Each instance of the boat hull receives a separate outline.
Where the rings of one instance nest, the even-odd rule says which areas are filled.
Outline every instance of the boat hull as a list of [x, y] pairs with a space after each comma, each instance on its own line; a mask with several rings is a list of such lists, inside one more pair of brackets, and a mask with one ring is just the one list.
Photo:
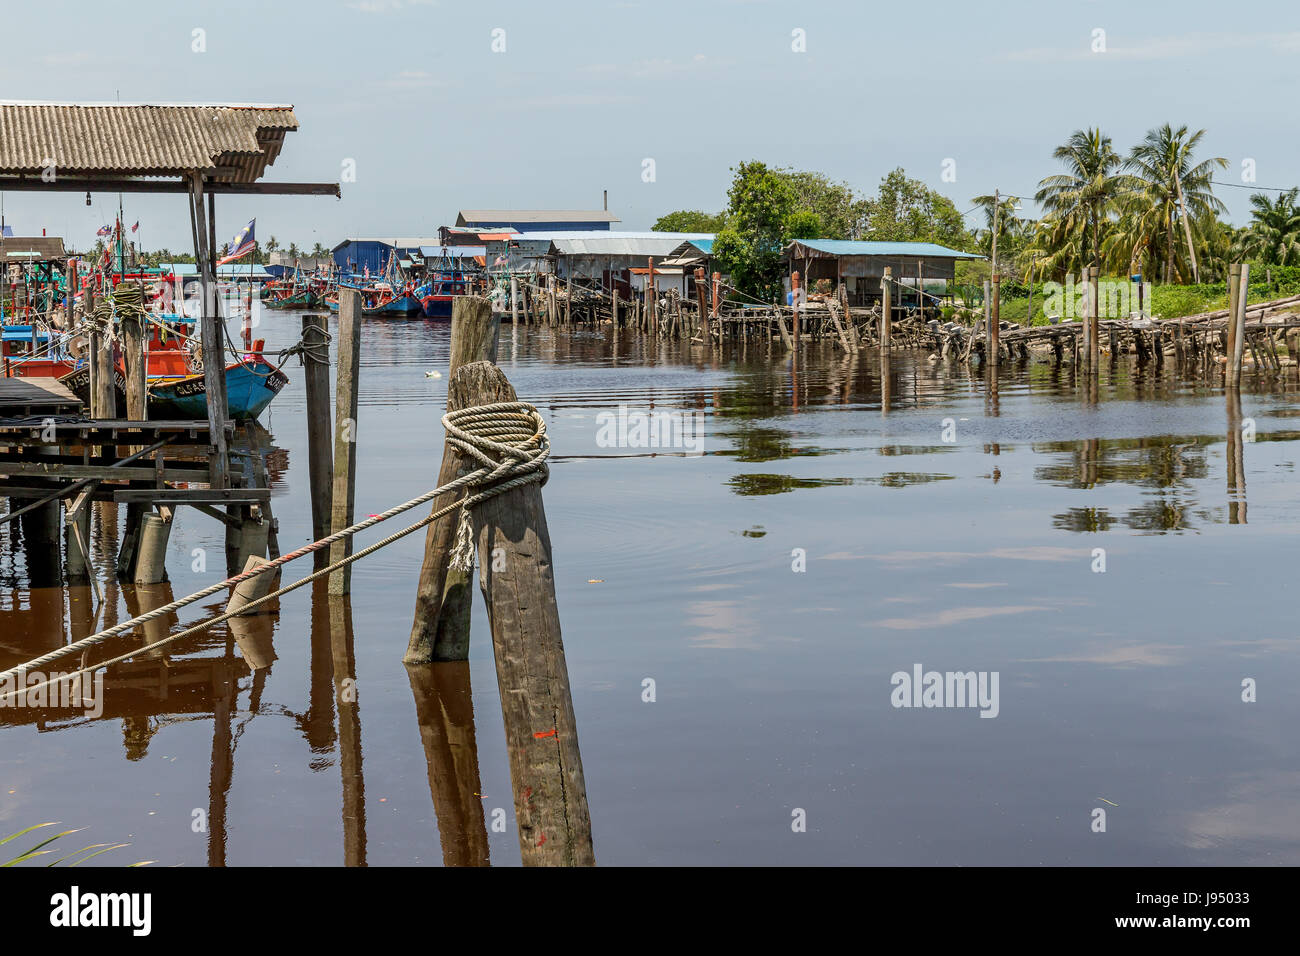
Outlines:
[[[254, 419], [267, 407], [288, 381], [283, 373], [263, 360], [250, 359], [243, 363], [232, 364], [225, 369], [228, 413], [233, 420]], [[149, 384], [150, 410], [189, 419], [206, 419], [208, 412], [205, 377], [201, 374]]]

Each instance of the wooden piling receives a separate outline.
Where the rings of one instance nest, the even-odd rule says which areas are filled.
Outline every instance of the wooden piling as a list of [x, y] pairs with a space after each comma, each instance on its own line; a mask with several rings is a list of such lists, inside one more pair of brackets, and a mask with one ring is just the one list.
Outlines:
[[1246, 313], [1248, 296], [1249, 264], [1243, 263], [1238, 266], [1237, 293], [1234, 306], [1230, 311], [1228, 322], [1230, 346], [1226, 379], [1227, 386], [1235, 387], [1239, 385], [1244, 354]]
[[1099, 329], [1099, 314], [1100, 310], [1099, 291], [1099, 267], [1091, 265], [1088, 269], [1088, 340], [1089, 344], [1088, 361], [1089, 371], [1093, 374], [1098, 374], [1100, 370]]
[[[469, 643], [470, 574], [450, 571], [449, 561], [459, 515], [455, 511], [430, 524], [427, 531], [413, 624], [404, 661], [409, 664], [426, 663], [436, 660], [467, 660]], [[459, 399], [449, 386], [460, 366], [475, 362], [496, 360], [499, 317], [493, 314], [486, 300], [478, 297], [457, 297], [453, 302], [448, 381], [448, 411], [458, 410]], [[477, 466], [449, 446], [445, 449], [437, 483], [440, 487]], [[436, 511], [463, 497], [463, 492], [449, 492], [434, 499], [431, 509]]]
[[694, 272], [697, 297], [700, 319], [700, 334], [706, 344], [712, 344], [708, 312], [706, 301], [707, 290], [705, 285], [706, 275], [705, 268], [697, 267]]
[[133, 421], [147, 421], [146, 358], [145, 351], [146, 337], [142, 319], [134, 315], [124, 313], [119, 320], [126, 382], [126, 417]]
[[[357, 426], [360, 349], [361, 298], [359, 290], [339, 288], [338, 354], [331, 533], [337, 532], [353, 524], [355, 505], [355, 478], [357, 449], [356, 430]], [[351, 565], [333, 572], [329, 577], [328, 594], [337, 596], [350, 593]], [[351, 555], [353, 548], [352, 537], [332, 543], [330, 550], [330, 563], [336, 563]]]
[[[329, 351], [323, 317], [306, 313], [302, 318], [303, 366], [307, 411], [308, 457], [313, 539], [318, 540], [330, 534], [331, 520], [333, 475], [331, 439], [331, 413], [329, 397]], [[324, 552], [316, 552], [318, 567], [323, 566], [326, 556]]]
[[[551, 547], [539, 483], [523, 485], [481, 503], [471, 511], [480, 569], [480, 585], [488, 608], [510, 764], [521, 853], [524, 865], [595, 865], [590, 818], [553, 578]], [[464, 366], [455, 373], [450, 389], [462, 397], [463, 407], [516, 398], [506, 376], [491, 363], [481, 362]]]
[[892, 268], [887, 266], [883, 268], [883, 274], [881, 282], [882, 298], [882, 310], [879, 340], [881, 352], [887, 352], [891, 346], [892, 320], [891, 314], [892, 294]]
[[989, 364], [995, 369], [999, 363], [1000, 305], [1000, 275], [995, 273], [991, 278], [991, 296], [989, 304]]

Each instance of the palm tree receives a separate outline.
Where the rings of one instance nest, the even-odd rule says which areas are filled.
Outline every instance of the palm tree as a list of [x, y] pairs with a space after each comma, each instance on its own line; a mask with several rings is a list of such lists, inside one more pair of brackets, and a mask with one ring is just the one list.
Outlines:
[[[1122, 215], [1131, 218], [1128, 230], [1138, 248], [1152, 254], [1164, 253], [1164, 281], [1174, 281], [1175, 274], [1185, 281], [1197, 276], [1199, 271], [1193, 250], [1219, 213], [1227, 212], [1224, 204], [1213, 195], [1211, 180], [1214, 168], [1227, 168], [1226, 158], [1218, 157], [1195, 163], [1192, 155], [1205, 133], [1203, 129], [1190, 134], [1186, 125], [1174, 129], [1168, 123], [1150, 131], [1124, 162]], [[1190, 259], [1190, 269], [1183, 266]]]
[[[1041, 181], [1035, 198], [1045, 209], [1052, 224], [1049, 234], [1054, 259], [1063, 259], [1058, 253], [1068, 248], [1077, 248], [1078, 261], [1083, 264], [1100, 265], [1105, 230], [1113, 214], [1122, 183], [1116, 175], [1122, 161], [1112, 146], [1112, 140], [1098, 129], [1075, 130], [1065, 143], [1054, 150], [1053, 157], [1066, 165], [1066, 173], [1048, 177]], [[1066, 260], [1060, 265], [1073, 264]]]
[[1300, 264], [1300, 209], [1297, 205], [1300, 186], [1281, 193], [1275, 201], [1263, 194], [1253, 194], [1250, 198], [1252, 209], [1252, 220], [1243, 237], [1240, 250], [1246, 255], [1257, 259], [1261, 264], [1285, 266]]

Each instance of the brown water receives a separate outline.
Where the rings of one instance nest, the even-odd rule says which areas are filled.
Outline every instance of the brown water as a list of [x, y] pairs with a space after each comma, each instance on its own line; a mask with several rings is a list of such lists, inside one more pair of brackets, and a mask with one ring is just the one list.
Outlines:
[[[555, 455], [544, 495], [598, 863], [1137, 864], [1300, 863], [1300, 663], [1290, 596], [1298, 507], [1295, 386], [1246, 384], [1237, 410], [1221, 391], [1123, 361], [1103, 370], [1095, 405], [1067, 368], [1006, 365], [995, 383], [915, 354], [893, 356], [886, 385], [874, 354], [852, 360], [816, 343], [798, 367], [752, 343], [709, 358], [699, 348], [592, 332], [561, 333], [505, 326], [498, 361], [521, 396], [544, 410]], [[89, 828], [84, 837], [132, 844], [90, 863], [423, 864], [520, 861], [504, 735], [486, 617], [477, 594], [471, 661], [411, 677], [402, 665], [424, 535], [414, 535], [356, 565], [350, 608], [305, 588], [283, 599], [281, 613], [175, 645], [113, 674], [101, 718], [0, 708], [0, 835], [47, 819]], [[427, 490], [437, 479], [446, 386], [447, 327], [415, 321], [364, 326], [357, 513], [364, 517]], [[0, 539], [0, 666], [10, 666], [90, 631], [88, 590], [28, 589], [25, 554], [7, 526]], [[273, 438], [274, 507], [284, 551], [310, 539], [302, 373], [291, 367], [291, 383], [263, 418]], [[182, 510], [170, 540], [170, 593], [109, 584], [99, 626], [224, 577], [223, 534], [214, 519]], [[924, 670], [998, 673], [997, 717], [969, 708], [893, 707], [891, 674]], [[703, 413], [703, 451], [602, 446], [598, 413], [618, 408]], [[114, 518], [102, 508], [94, 523], [102, 582], [115, 544]], [[272, 315], [261, 330], [273, 349], [297, 340], [298, 316]], [[335, 673], [351, 673], [355, 657], [356, 704], [336, 702]], [[1244, 679], [1257, 680], [1258, 702], [1242, 702]], [[1095, 807], [1106, 810], [1106, 833], [1092, 832]], [[193, 571], [196, 548], [208, 553], [206, 572]]]

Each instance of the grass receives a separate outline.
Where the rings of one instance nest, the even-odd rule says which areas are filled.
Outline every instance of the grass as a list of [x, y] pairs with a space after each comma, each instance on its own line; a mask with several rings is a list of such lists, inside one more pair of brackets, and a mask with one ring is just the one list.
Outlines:
[[[1152, 287], [1150, 304], [1144, 304], [1146, 311], [1160, 318], [1174, 318], [1228, 308], [1226, 282], [1195, 285], [1157, 285]], [[1003, 296], [1000, 305], [1000, 320], [1024, 324], [1037, 326], [1050, 324], [1044, 309], [1047, 299], [1040, 284], [1035, 290], [1032, 317], [1028, 316], [1029, 300], [1027, 295]], [[1300, 294], [1300, 276], [1275, 276], [1271, 285], [1263, 281], [1250, 283], [1247, 302], [1253, 303]], [[971, 310], [975, 315], [982, 315], [982, 304]]]
[[[62, 850], [48, 849], [55, 841], [79, 832], [84, 828], [61, 831], [46, 838], [9, 860], [0, 860], [0, 867], [10, 867], [17, 866]], [[108, 844], [99, 843], [86, 846], [46, 863], [46, 867], [52, 867], [77, 857], [69, 866], [75, 866], [103, 853], [131, 845], [126, 843]], [[55, 821], [37, 824], [0, 839], [0, 846], [41, 829], [58, 825]], [[141, 861], [130, 866], [142, 866], [154, 861]]]

